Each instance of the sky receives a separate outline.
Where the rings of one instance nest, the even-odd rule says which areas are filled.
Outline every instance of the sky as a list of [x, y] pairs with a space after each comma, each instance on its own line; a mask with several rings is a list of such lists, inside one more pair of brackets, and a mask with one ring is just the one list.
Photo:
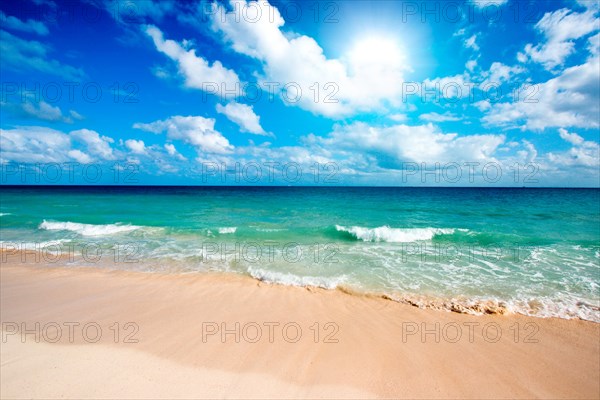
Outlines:
[[215, 1], [93, 0], [82, 1], [26, 0], [0, 3], [0, 160], [1, 184], [284, 185], [463, 186], [517, 186], [600, 187], [600, 129], [599, 2], [578, 0], [548, 1], [326, 1]]

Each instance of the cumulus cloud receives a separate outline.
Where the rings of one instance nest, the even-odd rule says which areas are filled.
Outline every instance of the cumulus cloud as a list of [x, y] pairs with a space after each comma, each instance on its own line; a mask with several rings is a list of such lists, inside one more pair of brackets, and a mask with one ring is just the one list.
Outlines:
[[370, 126], [364, 123], [359, 122], [348, 125], [338, 125], [328, 137], [316, 140], [329, 149], [343, 149], [355, 151], [364, 151], [375, 155], [382, 159], [389, 156], [393, 162], [436, 162], [485, 161], [492, 160], [494, 152], [505, 140], [504, 135], [476, 135], [460, 136], [455, 133], [443, 133], [439, 128], [432, 124], [412, 126], [401, 124], [384, 127]]
[[[251, 2], [244, 0], [231, 0], [233, 11], [227, 12], [224, 6], [215, 3], [216, 11], [212, 15], [212, 24], [214, 30], [223, 34], [225, 41], [237, 52], [262, 62], [264, 75], [261, 82], [277, 82], [286, 104], [298, 106], [317, 114], [332, 117], [338, 117], [350, 115], [360, 111], [378, 110], [399, 97], [402, 89], [403, 73], [409, 68], [401, 50], [395, 43], [379, 38], [365, 38], [339, 59], [328, 58], [321, 47], [312, 37], [282, 30], [285, 22], [277, 8], [270, 5], [267, 1]], [[239, 12], [257, 15], [257, 19], [239, 18]]]
[[94, 155], [101, 159], [107, 160], [111, 160], [115, 158], [111, 144], [115, 142], [112, 138], [105, 136], [101, 136], [98, 132], [87, 129], [82, 129], [70, 132], [70, 136], [74, 139], [85, 144], [90, 154]]
[[483, 122], [489, 125], [519, 127], [523, 129], [542, 130], [548, 127], [567, 127], [598, 128], [600, 117], [600, 83], [598, 77], [600, 68], [599, 57], [595, 56], [588, 59], [584, 64], [566, 68], [560, 75], [545, 82], [534, 85], [528, 84], [521, 87], [518, 91], [520, 97], [511, 102], [495, 103], [490, 107], [487, 115], [482, 118]]
[[0, 129], [0, 139], [2, 146], [0, 157], [3, 161], [9, 161], [27, 163], [42, 163], [75, 161], [88, 163], [90, 162], [111, 160], [115, 158], [109, 143], [113, 143], [113, 139], [100, 135], [95, 131], [84, 129], [66, 133], [50, 128], [34, 126], [28, 126], [11, 129]]
[[524, 53], [520, 53], [519, 58], [522, 61], [529, 59], [541, 64], [548, 70], [552, 70], [559, 66], [563, 65], [567, 57], [574, 53], [575, 49], [575, 40], [594, 32], [599, 29], [600, 23], [595, 10], [589, 9], [582, 13], [574, 12], [568, 9], [565, 8], [550, 12], [545, 13], [541, 20], [535, 26], [536, 30], [544, 36], [546, 41], [537, 45], [529, 44], [525, 46]]
[[138, 140], [130, 139], [125, 141], [125, 145], [132, 153], [142, 155], [146, 154], [146, 148], [145, 144], [142, 140]]
[[564, 166], [574, 166], [593, 167], [598, 168], [600, 165], [600, 147], [599, 143], [591, 141], [587, 141], [577, 134], [568, 132], [565, 128], [559, 128], [559, 134], [561, 138], [573, 146], [568, 151], [560, 153], [552, 152], [548, 154], [548, 159], [553, 163]]
[[215, 119], [198, 116], [173, 116], [164, 120], [160, 120], [150, 123], [137, 123], [132, 127], [157, 134], [166, 132], [169, 139], [176, 140], [180, 140], [195, 147], [198, 152], [222, 154], [230, 153], [234, 148], [224, 136], [214, 129]]
[[186, 159], [185, 157], [178, 152], [175, 146], [171, 143], [165, 143], [164, 146], [165, 149], [170, 156], [175, 158], [181, 161], [185, 161]]
[[258, 135], [269, 135], [260, 125], [260, 117], [254, 113], [252, 106], [247, 105], [234, 102], [230, 102], [224, 106], [220, 104], [216, 104], [216, 110], [217, 112], [225, 115], [228, 119], [237, 124], [242, 132], [246, 132]]
[[527, 71], [522, 66], [509, 66], [504, 64], [500, 62], [493, 62], [490, 67], [489, 71], [482, 72], [481, 76], [483, 80], [480, 86], [483, 90], [488, 84], [500, 84], [511, 81], [513, 77]]
[[221, 62], [217, 60], [211, 64], [204, 58], [197, 55], [195, 49], [187, 49], [184, 45], [172, 40], [165, 40], [162, 32], [157, 27], [149, 25], [145, 28], [145, 32], [151, 37], [158, 51], [164, 54], [177, 63], [180, 74], [184, 77], [186, 86], [192, 88], [198, 89], [224, 96], [234, 92], [237, 95], [241, 95], [242, 86], [239, 77], [234, 71], [223, 66]]

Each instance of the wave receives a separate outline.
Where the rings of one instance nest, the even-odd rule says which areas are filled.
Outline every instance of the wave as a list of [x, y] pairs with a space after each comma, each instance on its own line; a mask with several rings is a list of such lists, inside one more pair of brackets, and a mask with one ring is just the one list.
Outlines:
[[[46, 230], [62, 230], [74, 232], [83, 236], [101, 236], [134, 231], [141, 229], [148, 229], [148, 227], [139, 226], [127, 224], [125, 225], [120, 223], [99, 225], [70, 222], [62, 222], [48, 221], [44, 220], [39, 226], [39, 229]], [[161, 228], [153, 228], [157, 230]]]
[[[424, 240], [431, 240], [434, 236], [443, 235], [454, 234], [456, 230], [451, 228], [392, 228], [385, 226], [374, 228], [368, 228], [357, 226], [347, 227], [336, 225], [336, 230], [340, 232], [344, 232], [359, 240], [370, 242], [383, 242], [400, 243]], [[459, 231], [467, 231], [462, 229]]]
[[288, 286], [309, 287], [317, 287], [325, 289], [335, 289], [341, 286], [346, 280], [345, 276], [332, 277], [316, 276], [300, 276], [290, 273], [285, 273], [257, 268], [248, 267], [248, 272], [252, 277], [263, 282], [279, 284]]
[[220, 234], [229, 234], [234, 233], [237, 231], [237, 227], [220, 227], [222, 228], [218, 228], [219, 235]]
[[426, 296], [411, 295], [398, 297], [391, 295], [383, 294], [382, 298], [406, 304], [423, 309], [430, 309], [474, 315], [495, 314], [518, 314], [541, 318], [580, 319], [600, 323], [600, 306], [597, 302], [586, 302], [575, 299], [564, 299], [538, 298], [501, 300], [496, 298], [469, 298], [463, 297], [459, 298], [443, 299]]
[[11, 213], [0, 213], [0, 217], [4, 216], [13, 215]]

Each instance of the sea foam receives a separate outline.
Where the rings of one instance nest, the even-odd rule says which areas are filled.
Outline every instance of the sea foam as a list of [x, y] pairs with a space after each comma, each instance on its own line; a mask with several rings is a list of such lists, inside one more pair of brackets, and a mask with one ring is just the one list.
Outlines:
[[99, 225], [70, 222], [62, 222], [48, 221], [44, 220], [39, 226], [39, 229], [46, 230], [62, 230], [74, 232], [83, 236], [101, 236], [133, 231], [136, 230], [145, 228], [145, 227], [127, 224], [127, 225], [119, 224], [121, 223]]
[[347, 227], [336, 225], [336, 230], [342, 232], [347, 232], [357, 239], [368, 242], [386, 242], [397, 243], [410, 242], [424, 240], [431, 240], [435, 235], [453, 234], [456, 230], [449, 228], [445, 229], [441, 228], [392, 228], [385, 226], [374, 228], [368, 228], [357, 226]]

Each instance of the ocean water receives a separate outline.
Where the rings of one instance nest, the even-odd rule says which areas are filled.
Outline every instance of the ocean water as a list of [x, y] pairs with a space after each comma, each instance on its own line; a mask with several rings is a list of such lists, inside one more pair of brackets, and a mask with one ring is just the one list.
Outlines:
[[579, 318], [600, 322], [600, 189], [414, 188], [240, 187], [106, 187], [34, 188], [0, 187], [0, 241], [6, 252], [18, 249], [39, 250], [48, 261], [60, 253], [75, 254], [68, 265], [178, 273], [201, 273], [221, 271], [248, 275], [266, 282], [373, 293], [422, 307], [477, 313], [508, 311], [543, 317]]

